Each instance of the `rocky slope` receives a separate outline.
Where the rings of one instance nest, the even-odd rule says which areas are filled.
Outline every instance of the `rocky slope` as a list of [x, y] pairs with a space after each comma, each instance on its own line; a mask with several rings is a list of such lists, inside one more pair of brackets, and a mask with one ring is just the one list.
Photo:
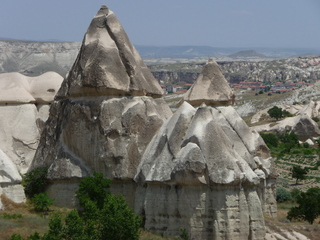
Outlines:
[[36, 76], [48, 71], [53, 71], [58, 73], [63, 76], [69, 71], [76, 57], [80, 47], [80, 43], [74, 42], [33, 42], [29, 41], [7, 40], [2, 40], [0, 43], [0, 73], [11, 72], [19, 72], [31, 76]]

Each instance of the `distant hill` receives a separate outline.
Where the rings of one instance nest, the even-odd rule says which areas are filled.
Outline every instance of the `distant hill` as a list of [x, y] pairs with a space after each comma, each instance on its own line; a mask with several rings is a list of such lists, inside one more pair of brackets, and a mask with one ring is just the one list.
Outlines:
[[242, 51], [229, 55], [228, 56], [228, 57], [235, 58], [267, 58], [267, 56], [258, 52], [259, 51], [251, 50], [244, 50], [246, 51]]

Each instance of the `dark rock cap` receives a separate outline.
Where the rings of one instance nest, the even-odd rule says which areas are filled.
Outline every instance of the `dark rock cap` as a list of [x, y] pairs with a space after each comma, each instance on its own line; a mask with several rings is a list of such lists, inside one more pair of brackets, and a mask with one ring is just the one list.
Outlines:
[[100, 9], [92, 21], [85, 35], [80, 51], [74, 64], [68, 75], [64, 81], [55, 99], [60, 99], [73, 97], [92, 96], [149, 96], [158, 97], [162, 96], [163, 92], [158, 82], [153, 76], [130, 41], [128, 37], [114, 13], [108, 9], [107, 5], [102, 5]]

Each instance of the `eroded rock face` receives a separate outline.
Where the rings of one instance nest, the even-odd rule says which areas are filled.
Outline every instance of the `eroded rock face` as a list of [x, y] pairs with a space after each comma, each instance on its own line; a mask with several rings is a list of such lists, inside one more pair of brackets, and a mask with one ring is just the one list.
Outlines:
[[[21, 203], [26, 201], [26, 196], [25, 198], [24, 190], [21, 184], [22, 178], [19, 173], [17, 168], [15, 165], [7, 155], [0, 149], [0, 196], [3, 194], [8, 198], [16, 203]], [[3, 210], [4, 207], [2, 203], [0, 197], [0, 210]]]
[[226, 105], [233, 105], [235, 100], [235, 96], [227, 81], [224, 77], [218, 64], [212, 59], [210, 59], [203, 69], [201, 73], [192, 87], [188, 90], [184, 96], [184, 100], [194, 106], [200, 106], [203, 102], [207, 105], [219, 106]]
[[276, 203], [274, 195], [276, 175], [270, 155], [269, 150], [257, 132], [251, 131], [232, 107], [212, 107], [202, 106], [197, 109], [185, 102], [172, 117], [168, 119], [150, 143], [142, 157], [135, 180], [139, 183], [144, 196], [140, 202], [136, 200], [136, 209], [145, 215], [146, 223], [146, 229], [171, 235], [178, 234], [180, 227], [189, 229], [195, 239], [263, 239], [265, 234], [263, 212], [267, 212], [271, 215], [276, 215]]
[[107, 95], [122, 96], [129, 96], [133, 95], [138, 96], [149, 96], [158, 97], [162, 96], [163, 92], [160, 86], [146, 66], [130, 41], [114, 13], [105, 6], [102, 6], [92, 21], [86, 33], [78, 56], [73, 66], [64, 82], [57, 96], [57, 99], [85, 96], [103, 96]]
[[12, 73], [0, 74], [0, 147], [4, 152], [14, 163], [21, 173], [25, 173], [28, 169], [37, 147], [39, 143], [40, 135], [49, 114], [49, 105], [53, 100], [55, 94], [58, 90], [63, 79], [59, 74], [53, 72], [49, 72], [36, 77], [27, 77], [18, 73]]
[[50, 116], [32, 165], [33, 168], [44, 165], [50, 167], [49, 172], [49, 178], [53, 180], [75, 178], [80, 178], [89, 175], [95, 171], [104, 173], [105, 177], [112, 179], [132, 179], [135, 174], [141, 155], [149, 142], [171, 112], [169, 108], [165, 103], [163, 99], [154, 99], [150, 97], [137, 97], [129, 98], [125, 97], [119, 98], [106, 97], [101, 99], [82, 99], [84, 100], [71, 99], [54, 102], [50, 110]]

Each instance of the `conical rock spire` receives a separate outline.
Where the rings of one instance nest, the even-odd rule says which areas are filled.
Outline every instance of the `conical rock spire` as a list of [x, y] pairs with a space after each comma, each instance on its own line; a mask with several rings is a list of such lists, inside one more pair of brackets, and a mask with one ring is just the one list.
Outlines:
[[102, 6], [92, 21], [86, 33], [78, 56], [74, 64], [56, 97], [58, 99], [87, 96], [146, 96], [160, 97], [163, 93], [160, 86], [147, 67], [144, 63], [123, 29], [115, 14], [104, 5]]
[[210, 59], [204, 67], [201, 73], [192, 87], [188, 90], [184, 96], [184, 100], [194, 106], [199, 106], [203, 103], [210, 106], [218, 106], [233, 105], [235, 100], [235, 96], [233, 91], [230, 87], [226, 79], [225, 79], [219, 66], [213, 59]]

